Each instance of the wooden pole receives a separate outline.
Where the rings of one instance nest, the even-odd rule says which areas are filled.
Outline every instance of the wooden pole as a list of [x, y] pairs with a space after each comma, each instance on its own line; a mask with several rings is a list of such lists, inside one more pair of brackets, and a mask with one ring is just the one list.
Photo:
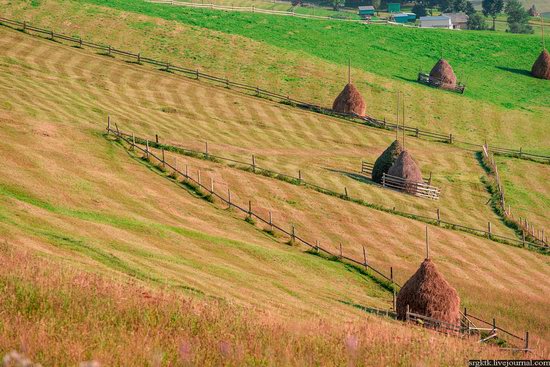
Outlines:
[[544, 29], [544, 20], [542, 14], [541, 17], [541, 29], [542, 45], [542, 49], [545, 50], [545, 46]]
[[526, 331], [525, 336], [525, 350], [528, 351], [529, 349], [529, 333], [530, 332]]
[[164, 148], [161, 149], [162, 157], [162, 161], [163, 169], [165, 169], [165, 153]]
[[188, 178], [188, 166], [186, 163], [185, 168], [185, 177]]
[[439, 226], [441, 223], [440, 209], [438, 207], [437, 210], [437, 220]]
[[269, 211], [269, 220], [270, 230], [273, 231], [272, 213], [272, 211]]
[[149, 142], [150, 141], [146, 140], [146, 158], [149, 159]]
[[340, 242], [339, 246], [339, 250], [340, 252], [339, 257], [342, 258], [343, 254], [342, 244]]
[[291, 239], [291, 243], [294, 244], [295, 240], [295, 227], [293, 224], [292, 226]]
[[397, 105], [396, 120], [397, 118], [396, 125], [396, 141], [398, 140], [399, 122], [399, 118], [400, 100], [400, 93], [398, 90], [397, 95]]
[[108, 115], [108, 120], [107, 129], [107, 133], [111, 132], [110, 131], [110, 115]]
[[252, 209], [251, 200], [249, 200], [248, 205], [248, 214], [249, 218], [252, 218]]
[[348, 58], [348, 84], [352, 83], [351, 82], [351, 58]]
[[229, 187], [228, 190], [228, 208], [231, 208], [231, 193]]
[[364, 264], [366, 268], [367, 266], [367, 258], [365, 246], [363, 246], [363, 250]]
[[136, 134], [132, 133], [132, 152], [135, 148], [135, 135]]
[[210, 191], [212, 195], [214, 192], [214, 180], [212, 176], [210, 179], [211, 183], [210, 181], [211, 185], [209, 186], [211, 187]]
[[406, 310], [406, 320], [407, 322], [409, 321], [409, 317], [410, 307], [407, 303]]
[[155, 134], [155, 141], [157, 145], [159, 142], [159, 138], [158, 134]]
[[403, 112], [402, 117], [403, 125], [403, 129], [402, 133], [403, 137], [403, 149], [405, 149], [405, 97], [403, 92], [402, 99], [402, 106]]
[[256, 162], [255, 157], [256, 156], [252, 155], [252, 167], [254, 174], [255, 172], [256, 166]]
[[301, 184], [302, 180], [302, 177], [301, 170], [298, 170], [298, 178]]
[[344, 187], [345, 197], [348, 198], [348, 192], [347, 187]]
[[202, 170], [198, 169], [198, 183], [200, 187], [201, 184], [201, 171]]
[[491, 224], [492, 223], [488, 222], [488, 238], [491, 238]]
[[426, 243], [426, 259], [429, 259], [429, 237], [428, 226], [426, 226], [425, 231], [426, 239], [425, 237]]
[[209, 152], [208, 151], [208, 141], [205, 141], [205, 155], [208, 159]]

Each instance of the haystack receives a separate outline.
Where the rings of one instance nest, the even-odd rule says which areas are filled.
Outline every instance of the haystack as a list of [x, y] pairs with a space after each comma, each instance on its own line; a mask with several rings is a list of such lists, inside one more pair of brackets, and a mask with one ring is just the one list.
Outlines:
[[362, 96], [354, 85], [350, 82], [349, 82], [335, 100], [333, 104], [333, 110], [340, 113], [353, 114], [360, 116], [364, 116], [366, 109], [366, 105], [364, 100]]
[[383, 173], [387, 173], [403, 150], [401, 143], [397, 140], [395, 140], [378, 158], [375, 162], [372, 171], [372, 179], [374, 182], [381, 183], [382, 181]]
[[398, 318], [403, 320], [406, 319], [406, 314], [407, 304], [409, 307], [409, 311], [415, 313], [453, 324], [458, 324], [460, 317], [460, 299], [457, 292], [444, 278], [430, 259], [425, 259], [414, 275], [406, 282], [397, 295], [396, 306]]
[[[416, 183], [423, 182], [422, 174], [417, 164], [410, 153], [405, 150], [403, 150], [388, 171], [388, 175], [395, 176], [407, 180], [404, 186], [404, 190], [412, 194], [416, 193]], [[406, 184], [410, 182], [410, 185]]]
[[440, 59], [432, 69], [430, 73], [430, 77], [436, 79], [441, 82], [440, 87], [444, 89], [455, 89], [457, 84], [457, 79], [451, 66], [446, 60]]
[[531, 73], [532, 75], [538, 78], [550, 80], [550, 54], [545, 48], [541, 53], [538, 58], [533, 65]]

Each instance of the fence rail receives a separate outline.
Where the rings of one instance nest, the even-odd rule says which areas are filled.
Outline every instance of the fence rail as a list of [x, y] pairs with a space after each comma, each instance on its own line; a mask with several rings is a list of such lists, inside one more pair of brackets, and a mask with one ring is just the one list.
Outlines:
[[[253, 86], [233, 81], [201, 72], [197, 69], [186, 68], [169, 63], [142, 56], [141, 52], [132, 52], [116, 49], [108, 45], [104, 45], [86, 41], [79, 37], [72, 37], [30, 25], [28, 22], [9, 19], [4, 17], [0, 17], [0, 24], [13, 26], [24, 31], [31, 31], [46, 35], [53, 39], [58, 38], [74, 43], [81, 47], [88, 47], [101, 50], [110, 55], [119, 55], [134, 59], [139, 64], [145, 63], [160, 67], [167, 71], [178, 72], [191, 78], [208, 80], [219, 84], [227, 88], [234, 88], [259, 97], [269, 97], [297, 107], [363, 124], [364, 125], [389, 130], [404, 131], [412, 136], [454, 144], [461, 144], [478, 147], [482, 144], [462, 141], [458, 140], [456, 136], [451, 133], [444, 133], [426, 130], [415, 127], [389, 122], [385, 119], [378, 119], [368, 116], [359, 116], [351, 114], [344, 114], [310, 103], [294, 99], [289, 96], [262, 89], [258, 86]], [[497, 148], [500, 154], [509, 155], [542, 161], [550, 163], [550, 156], [525, 152], [521, 147], [517, 150], [502, 148]]]
[[429, 185], [424, 182], [417, 182], [390, 175], [383, 173], [382, 182], [382, 186], [392, 189], [405, 192], [417, 196], [427, 198], [435, 200], [438, 200], [440, 195], [440, 189], [436, 187]]

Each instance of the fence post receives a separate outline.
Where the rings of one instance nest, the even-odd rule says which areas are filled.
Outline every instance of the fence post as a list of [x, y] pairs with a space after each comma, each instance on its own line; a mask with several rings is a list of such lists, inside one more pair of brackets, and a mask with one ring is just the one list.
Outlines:
[[520, 147], [519, 152], [519, 156], [521, 159], [522, 155], [522, 147]]
[[186, 178], [190, 177], [188, 175], [188, 164], [186, 164], [185, 167], [185, 178]]
[[407, 304], [406, 309], [406, 322], [410, 321], [409, 320], [409, 313], [410, 309], [409, 304]]
[[488, 237], [490, 240], [491, 236], [491, 224], [492, 223], [488, 222]]
[[162, 155], [162, 161], [163, 169], [165, 169], [165, 153], [164, 148], [161, 149]]
[[108, 119], [107, 123], [108, 121], [107, 128], [107, 134], [109, 134], [110, 130], [110, 115], [108, 115]]
[[440, 209], [438, 207], [437, 210], [437, 222], [439, 226], [441, 223]]
[[24, 21], [23, 24], [23, 32], [26, 32], [26, 21]]
[[529, 333], [530, 332], [526, 331], [525, 336], [525, 351], [528, 351], [529, 349]]
[[209, 155], [208, 146], [208, 141], [205, 141], [205, 155], [207, 159]]
[[419, 135], [419, 129], [417, 126], [416, 131], [416, 136], [418, 139]]
[[248, 216], [251, 220], [252, 218], [252, 211], [251, 200], [249, 200], [248, 205]]
[[270, 209], [269, 214], [269, 219], [270, 231], [274, 232], [273, 231], [272, 215], [272, 211]]
[[150, 141], [146, 140], [146, 159], [149, 160], [149, 142]]
[[198, 169], [198, 184], [200, 187], [201, 183], [201, 171], [202, 170]]
[[156, 144], [159, 144], [159, 138], [158, 134], [155, 134], [155, 140]]
[[136, 134], [132, 133], [132, 151], [136, 150], [135, 149], [135, 135]]
[[340, 250], [339, 257], [342, 258], [343, 256], [343, 252], [342, 245], [340, 242], [339, 247], [339, 252]]
[[81, 37], [79, 40], [79, 47], [82, 48], [83, 46], [83, 42]]
[[496, 331], [496, 322], [495, 318], [493, 318], [492, 323], [493, 330], [492, 330], [494, 334]]
[[525, 232], [526, 231], [522, 230], [522, 244], [524, 248], [525, 246], [525, 241], [526, 239]]
[[366, 251], [366, 250], [364, 246], [362, 246], [363, 248], [364, 265], [368, 270], [367, 260]]
[[108, 49], [108, 55], [111, 56], [111, 47], [109, 44]]
[[259, 87], [256, 87], [256, 95], [259, 96], [260, 95], [260, 91]]
[[296, 226], [292, 225], [291, 238], [291, 244], [294, 244], [295, 242], [295, 227]]
[[256, 171], [256, 162], [255, 157], [256, 156], [252, 155], [252, 169], [254, 174]]
[[196, 80], [199, 80], [199, 71], [200, 70], [196, 69]]
[[347, 187], [344, 187], [345, 197], [348, 198], [348, 192]]
[[430, 170], [430, 173], [428, 181], [428, 185], [431, 185], [432, 179], [432, 173]]
[[210, 177], [211, 184], [210, 187], [210, 193], [213, 194], [214, 192], [214, 181], [213, 177]]
[[387, 174], [383, 173], [382, 182], [383, 187], [385, 187], [385, 179], [386, 175]]
[[231, 203], [231, 193], [229, 187], [227, 191], [228, 193], [228, 209], [230, 209], [232, 204]]
[[140, 64], [141, 64], [141, 56], [139, 52], [137, 55], [137, 63]]
[[298, 178], [300, 185], [302, 182], [302, 177], [301, 170], [298, 170]]
[[453, 136], [451, 132], [449, 135], [449, 143], [452, 144], [453, 144]]
[[226, 88], [229, 89], [230, 87], [229, 81], [226, 77]]
[[54, 33], [52, 29], [50, 32], [51, 40], [54, 40]]

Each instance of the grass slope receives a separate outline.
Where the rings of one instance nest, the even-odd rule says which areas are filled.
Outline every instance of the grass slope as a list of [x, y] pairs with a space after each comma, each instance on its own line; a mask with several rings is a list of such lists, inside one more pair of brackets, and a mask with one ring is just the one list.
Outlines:
[[[524, 75], [532, 63], [526, 55], [536, 55], [536, 38], [502, 34], [461, 32], [444, 32], [401, 29], [338, 23], [289, 20], [231, 15], [220, 12], [199, 11], [189, 14], [180, 9], [140, 3], [110, 3], [132, 11], [124, 11], [71, 0], [58, 1], [44, 0], [34, 7], [29, 1], [15, 2], [1, 1], [5, 15], [30, 21], [36, 24], [112, 45], [118, 48], [134, 50], [170, 62], [291, 95], [296, 98], [330, 106], [347, 78], [347, 57], [353, 53], [353, 80], [366, 99], [368, 113], [376, 117], [395, 121], [396, 90], [402, 90], [406, 94], [407, 123], [426, 129], [454, 133], [459, 139], [481, 143], [486, 139], [494, 145], [504, 145], [544, 153], [550, 152], [544, 138], [548, 98], [548, 83]], [[460, 62], [452, 62], [459, 76], [468, 79], [471, 73], [477, 86], [467, 82], [473, 93], [484, 93], [476, 97], [469, 92], [464, 96], [425, 87], [411, 81], [420, 67], [429, 68], [440, 53], [440, 38], [457, 47], [448, 52]], [[304, 44], [301, 36], [279, 35], [276, 42], [242, 35], [249, 27], [265, 37], [270, 37], [272, 23], [278, 33], [281, 27], [307, 33], [308, 45]], [[328, 41], [318, 45], [308, 38], [310, 33], [324, 35], [327, 40], [334, 35], [343, 38], [347, 44], [357, 42], [348, 51], [342, 46], [334, 53]], [[220, 26], [221, 31], [205, 28], [209, 21], [226, 21], [228, 26], [235, 25], [237, 34]], [[431, 51], [425, 51], [422, 38], [434, 43]], [[240, 24], [239, 18], [251, 23]], [[482, 48], [479, 53], [473, 51], [478, 47]], [[113, 31], [120, 36], [113, 39]]]
[[[101, 137], [107, 111], [113, 114], [113, 120], [139, 134], [157, 131], [179, 142], [186, 142], [198, 133], [224, 151], [241, 154], [243, 147], [264, 145], [264, 153], [279, 157], [281, 164], [295, 167], [295, 160], [280, 154], [288, 150], [293, 156], [316, 157], [310, 167], [329, 163], [335, 151], [353, 154], [357, 140], [372, 141], [373, 148], [392, 138], [381, 132], [327, 119], [324, 126], [299, 131], [300, 122], [318, 116], [158, 72], [36, 38], [2, 28], [2, 46], [9, 51], [2, 63], [2, 78], [4, 105], [11, 106], [2, 130], [6, 160], [2, 182], [6, 187], [2, 216], [10, 220], [2, 229], [22, 242], [63, 257], [69, 245], [87, 255], [87, 260], [77, 259], [89, 267], [99, 259], [105, 259], [106, 265], [141, 270], [152, 281], [158, 278], [168, 285], [191, 288], [216, 297], [225, 297], [266, 307], [305, 311], [311, 305], [333, 311], [334, 294], [361, 304], [387, 304], [387, 295], [382, 297], [355, 274], [342, 273], [341, 265], [334, 263], [334, 274], [326, 274], [325, 263], [314, 263], [292, 248], [283, 249], [261, 231], [215, 207], [205, 206], [203, 201], [190, 198], [185, 192], [129, 159], [113, 162], [109, 158], [125, 156], [122, 150]], [[250, 197], [257, 196], [253, 207], [273, 210], [276, 219], [295, 223], [299, 233], [313, 240], [318, 238], [328, 245], [342, 243], [346, 254], [361, 258], [361, 245], [366, 244], [371, 262], [383, 270], [393, 266], [401, 284], [413, 273], [421, 259], [423, 224], [389, 215], [302, 188], [204, 161], [189, 161], [193, 174], [200, 167], [205, 181], [214, 178], [216, 187], [231, 187], [237, 200], [245, 204]], [[526, 329], [543, 339], [549, 334], [546, 318], [547, 301], [543, 296], [548, 288], [548, 264], [543, 256], [459, 233], [433, 228], [433, 256], [438, 259], [445, 276], [458, 287], [465, 305], [485, 317], [496, 316], [500, 324], [513, 329]], [[123, 226], [70, 217], [78, 206], [79, 211], [103, 212], [119, 218]], [[157, 230], [153, 233], [128, 231], [128, 217], [145, 222], [137, 228]], [[253, 258], [260, 255], [277, 260], [268, 266], [256, 266]], [[410, 143], [417, 152], [432, 152], [435, 146]], [[318, 277], [308, 276], [306, 269], [317, 265]], [[320, 279], [335, 279], [324, 288], [319, 288]], [[110, 254], [120, 258], [124, 263], [107, 262]], [[275, 274], [285, 275], [285, 280], [266, 280]], [[53, 231], [53, 238], [43, 234], [36, 229]], [[539, 348], [545, 351], [545, 343], [534, 337]], [[259, 250], [264, 244], [271, 248], [267, 254]], [[511, 291], [518, 295], [519, 301], [509, 299]], [[59, 187], [63, 189], [63, 203], [59, 202]], [[195, 232], [206, 232], [210, 237], [203, 238]], [[214, 265], [203, 262], [214, 257]], [[347, 282], [348, 274], [358, 282]], [[85, 218], [98, 216], [88, 213]]]

